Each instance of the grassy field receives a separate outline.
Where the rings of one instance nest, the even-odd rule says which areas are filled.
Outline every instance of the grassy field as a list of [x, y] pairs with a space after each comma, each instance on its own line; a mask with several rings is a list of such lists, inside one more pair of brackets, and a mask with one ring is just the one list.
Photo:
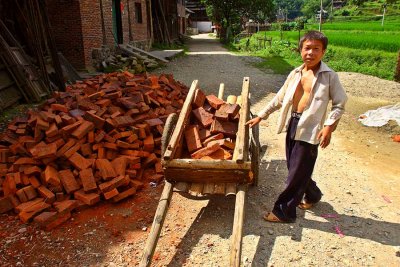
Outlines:
[[[400, 48], [400, 17], [398, 18], [392, 18], [386, 22], [382, 28], [381, 21], [363, 21], [365, 22], [353, 21], [332, 23], [328, 22], [322, 25], [322, 32], [329, 38], [329, 47], [323, 60], [336, 71], [342, 71], [357, 72], [375, 76], [389, 80], [393, 80], [397, 59], [397, 55]], [[268, 62], [264, 62], [259, 65], [261, 67], [271, 68], [278, 73], [283, 73], [286, 68], [274, 67], [278, 59], [283, 60], [292, 67], [296, 66], [301, 63], [300, 57], [295, 51], [299, 38], [299, 31], [269, 31], [254, 34], [250, 40], [250, 45], [246, 47], [246, 40], [242, 40], [234, 46], [242, 50], [246, 50], [252, 54], [265, 58]], [[261, 47], [258, 38], [266, 37], [272, 37], [272, 45], [265, 48]], [[300, 37], [306, 31], [312, 29], [318, 29], [318, 24], [307, 24], [305, 30], [300, 32]]]

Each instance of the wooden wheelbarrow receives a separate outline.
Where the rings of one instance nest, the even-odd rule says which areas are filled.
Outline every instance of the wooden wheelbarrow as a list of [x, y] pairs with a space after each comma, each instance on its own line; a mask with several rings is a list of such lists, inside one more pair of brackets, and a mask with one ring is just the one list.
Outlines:
[[[166, 181], [156, 212], [148, 239], [139, 266], [150, 266], [151, 262], [166, 215], [173, 191], [194, 191], [201, 195], [217, 194], [236, 195], [234, 218], [231, 245], [230, 266], [240, 266], [245, 200], [247, 189], [250, 184], [257, 185], [259, 169], [259, 130], [258, 125], [249, 130], [245, 123], [251, 117], [250, 108], [249, 77], [244, 77], [241, 95], [236, 99], [241, 99], [238, 128], [232, 160], [205, 160], [176, 158], [177, 147], [183, 138], [183, 131], [189, 120], [193, 102], [197, 88], [198, 80], [193, 81], [179, 116], [172, 114], [167, 118], [162, 137], [162, 163]], [[224, 85], [221, 83], [218, 98], [223, 99]]]

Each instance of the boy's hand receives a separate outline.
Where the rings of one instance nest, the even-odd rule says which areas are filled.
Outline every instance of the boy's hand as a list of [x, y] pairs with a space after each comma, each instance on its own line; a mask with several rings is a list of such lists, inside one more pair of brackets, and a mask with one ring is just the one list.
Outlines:
[[325, 126], [319, 133], [317, 137], [320, 142], [320, 147], [322, 148], [326, 148], [330, 143], [332, 133], [334, 129], [333, 128], [331, 125], [327, 125], [329, 126]]
[[262, 119], [260, 117], [256, 117], [252, 119], [248, 121], [247, 121], [245, 125], [249, 125], [250, 129], [251, 128], [259, 123]]

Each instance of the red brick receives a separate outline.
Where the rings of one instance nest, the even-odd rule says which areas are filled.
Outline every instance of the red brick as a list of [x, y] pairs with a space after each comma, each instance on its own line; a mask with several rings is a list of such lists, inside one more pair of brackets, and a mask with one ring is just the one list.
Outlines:
[[199, 108], [192, 111], [192, 112], [195, 117], [200, 123], [204, 128], [206, 128], [210, 126], [213, 122], [213, 114], [208, 112], [202, 107]]
[[153, 135], [151, 134], [147, 136], [143, 141], [143, 149], [144, 151], [153, 152], [154, 148], [154, 142]]
[[65, 144], [57, 151], [56, 156], [59, 157], [63, 156], [66, 151], [67, 151], [76, 144], [76, 139], [70, 138], [66, 144]]
[[201, 148], [202, 148], [202, 146], [199, 134], [199, 130], [197, 125], [189, 125], [185, 131], [184, 134], [185, 138], [189, 153], [192, 153], [197, 150]]
[[99, 171], [102, 178], [106, 180], [116, 177], [117, 175], [111, 163], [106, 159], [97, 159], [96, 162], [96, 167]]
[[78, 207], [78, 201], [76, 200], [63, 200], [65, 201], [55, 202], [53, 205], [58, 212], [59, 213], [63, 214], [64, 213], [71, 212], [76, 208]]
[[68, 158], [69, 162], [76, 168], [79, 170], [81, 170], [89, 168], [91, 166], [91, 162], [89, 161], [77, 152], [72, 155], [72, 156]]
[[214, 120], [214, 121], [211, 127], [211, 133], [214, 134], [218, 133], [222, 133], [227, 136], [232, 137], [236, 137], [236, 134], [238, 130], [238, 125], [236, 122], [224, 121]]
[[[216, 151], [212, 153], [205, 157], [209, 157], [207, 159], [211, 158], [212, 159], [228, 160], [232, 159], [232, 154], [225, 150], [221, 148]], [[203, 157], [202, 159], [204, 159]]]
[[104, 125], [105, 121], [106, 120], [92, 113], [88, 112], [86, 112], [86, 114], [84, 116], [85, 119], [93, 123], [96, 129], [102, 129]]
[[119, 191], [115, 188], [107, 192], [103, 193], [105, 199], [107, 200], [112, 198], [119, 194]]
[[34, 176], [28, 176], [29, 182], [34, 188], [39, 188], [41, 185], [40, 181]]
[[40, 202], [38, 203], [33, 205], [23, 210], [19, 213], [19, 218], [20, 218], [22, 222], [26, 223], [28, 222], [34, 217], [38, 214], [47, 209], [51, 207], [52, 206], [44, 202]]
[[75, 199], [79, 200], [86, 204], [90, 206], [95, 204], [100, 201], [100, 195], [96, 193], [90, 193], [86, 194], [83, 190], [76, 191], [74, 194]]
[[14, 206], [13, 205], [11, 201], [10, 197], [1, 197], [0, 200], [0, 214], [7, 212], [13, 209]]
[[4, 196], [7, 197], [7, 196], [15, 194], [17, 190], [15, 182], [13, 175], [9, 174], [5, 176], [7, 177], [6, 178], [3, 183], [3, 188]]
[[224, 101], [218, 98], [217, 96], [213, 95], [210, 95], [206, 96], [206, 98], [211, 107], [212, 107], [217, 110], [220, 106], [224, 104]]
[[203, 141], [204, 146], [207, 146], [208, 144], [209, 143], [216, 140], [224, 139], [224, 135], [222, 133], [218, 133], [216, 134], [211, 136]]
[[25, 209], [29, 208], [31, 206], [44, 201], [44, 199], [42, 198], [38, 198], [24, 203], [22, 203], [15, 207], [15, 211], [18, 213], [19, 213]]
[[196, 89], [196, 90], [192, 105], [194, 108], [198, 108], [203, 106], [205, 101], [206, 97], [203, 91], [199, 89]]
[[89, 192], [97, 189], [97, 187], [95, 179], [93, 174], [92, 169], [88, 168], [80, 171], [79, 175], [82, 182], [83, 188], [85, 192]]
[[37, 193], [34, 187], [30, 185], [31, 186], [27, 186], [23, 188], [25, 194], [28, 200], [31, 200], [36, 198], [37, 197]]
[[45, 133], [47, 137], [51, 137], [55, 136], [59, 133], [58, 128], [55, 123], [52, 123], [49, 128]]
[[220, 148], [219, 144], [213, 144], [213, 145], [203, 148], [199, 150], [192, 154], [191, 155], [192, 158], [195, 159], [199, 159], [205, 156], [207, 156], [218, 150]]
[[39, 186], [41, 187], [37, 188], [38, 192], [41, 197], [43, 197], [45, 202], [50, 204], [54, 202], [56, 198], [55, 194], [48, 189], [48, 188], [44, 186]]
[[58, 171], [53, 167], [49, 165], [48, 165], [45, 170], [44, 175], [45, 180], [46, 184], [50, 184], [56, 186], [60, 185], [60, 180]]
[[133, 187], [128, 189], [127, 190], [120, 193], [116, 196], [113, 199], [114, 202], [117, 202], [122, 200], [126, 198], [135, 194], [136, 193], [136, 189], [137, 188]]
[[234, 150], [235, 146], [235, 143], [225, 139], [219, 139], [221, 140], [216, 140], [210, 141], [206, 144], [209, 145], [211, 145], [215, 143], [218, 143], [222, 148], [230, 150]]
[[15, 192], [17, 193], [15, 193], [18, 198], [20, 202], [24, 203], [28, 201], [28, 199], [23, 189], [20, 189]]
[[88, 121], [83, 121], [83, 123], [74, 131], [70, 134], [78, 139], [82, 139], [85, 135], [89, 134], [87, 133], [93, 129], [94, 129], [94, 124], [92, 122]]
[[60, 112], [68, 113], [69, 109], [64, 105], [60, 104], [51, 104], [51, 109], [55, 111], [62, 111]]
[[60, 172], [59, 170], [60, 179], [65, 190], [68, 194], [80, 189], [80, 187], [75, 178], [71, 170], [61, 170]]

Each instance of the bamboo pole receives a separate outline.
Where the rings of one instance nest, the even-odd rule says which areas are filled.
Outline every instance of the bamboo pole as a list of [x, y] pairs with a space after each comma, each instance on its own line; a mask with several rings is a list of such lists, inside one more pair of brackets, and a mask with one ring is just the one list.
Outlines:
[[149, 236], [147, 240], [143, 255], [141, 261], [139, 265], [141, 267], [145, 267], [150, 266], [151, 262], [157, 243], [160, 234], [167, 212], [168, 207], [172, 196], [172, 192], [173, 186], [172, 184], [166, 181], [164, 187], [162, 194], [159, 201], [159, 205], [158, 205]]

